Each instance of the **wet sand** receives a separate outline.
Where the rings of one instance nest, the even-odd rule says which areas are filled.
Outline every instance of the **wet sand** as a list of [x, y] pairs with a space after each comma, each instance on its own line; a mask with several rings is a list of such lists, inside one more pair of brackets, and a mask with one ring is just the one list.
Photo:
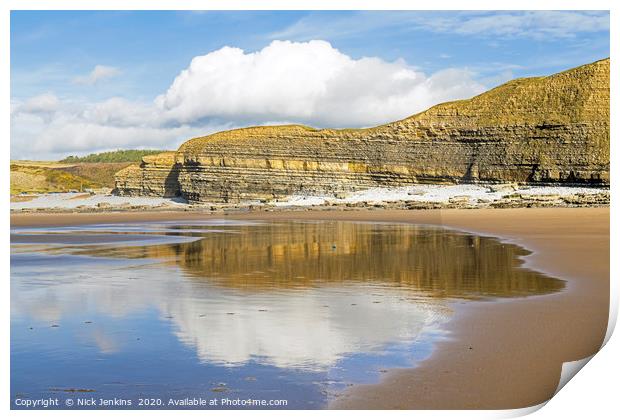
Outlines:
[[412, 211], [312, 211], [237, 213], [226, 216], [185, 212], [58, 214], [11, 214], [11, 226], [44, 226], [160, 220], [194, 220], [207, 218], [341, 220], [420, 223], [438, 225], [501, 238], [521, 245], [534, 252], [526, 260], [526, 266], [567, 281], [567, 288], [562, 292], [543, 296], [453, 305], [456, 314], [446, 327], [451, 333], [451, 339], [438, 344], [432, 356], [415, 368], [388, 371], [378, 384], [353, 386], [340, 398], [331, 404], [331, 408], [370, 409], [503, 409], [529, 407], [548, 400], [557, 388], [563, 362], [577, 360], [590, 356], [600, 348], [606, 332], [609, 307], [609, 208], [540, 208], [536, 209], [499, 209]]

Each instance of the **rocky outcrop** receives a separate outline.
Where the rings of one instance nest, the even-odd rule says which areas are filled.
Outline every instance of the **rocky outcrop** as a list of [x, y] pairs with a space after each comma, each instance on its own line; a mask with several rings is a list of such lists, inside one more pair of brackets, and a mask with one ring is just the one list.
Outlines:
[[181, 195], [181, 191], [178, 180], [178, 165], [175, 160], [176, 152], [167, 152], [148, 156], [143, 157], [141, 163], [131, 165], [116, 173], [115, 188], [114, 192], [119, 195], [130, 196], [144, 196], [173, 197]]
[[189, 140], [173, 155], [167, 155], [166, 159], [145, 158], [140, 165], [118, 172], [116, 188], [119, 194], [138, 195], [181, 195], [192, 202], [218, 201], [233, 202], [246, 199], [266, 199], [293, 194], [336, 194], [378, 186], [394, 186], [415, 183], [469, 183], [482, 182], [565, 183], [600, 185], [609, 185], [609, 111], [609, 58], [550, 76], [514, 80], [471, 99], [441, 104], [403, 120], [370, 129], [320, 130], [297, 125], [256, 127], [228, 131]]

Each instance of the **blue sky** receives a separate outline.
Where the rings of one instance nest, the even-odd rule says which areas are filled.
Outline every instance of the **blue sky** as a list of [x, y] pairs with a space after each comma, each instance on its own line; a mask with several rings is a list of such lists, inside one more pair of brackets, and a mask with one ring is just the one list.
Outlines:
[[441, 101], [471, 96], [514, 77], [549, 74], [609, 56], [609, 15], [605, 12], [570, 11], [552, 12], [298, 12], [286, 11], [220, 12], [128, 11], [77, 12], [55, 11], [12, 11], [11, 20], [12, 158], [32, 157], [33, 151], [43, 159], [125, 147], [175, 147], [191, 136], [249, 124], [297, 122], [318, 126], [368, 126], [404, 117]]

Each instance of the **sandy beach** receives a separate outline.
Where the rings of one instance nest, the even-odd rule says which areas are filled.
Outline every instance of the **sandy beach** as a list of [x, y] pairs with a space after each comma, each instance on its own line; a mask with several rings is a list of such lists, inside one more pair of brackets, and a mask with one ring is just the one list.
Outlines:
[[609, 207], [596, 208], [481, 209], [469, 210], [436, 210], [292, 211], [236, 213], [227, 215], [176, 211], [61, 214], [11, 214], [11, 226], [47, 226], [140, 221], [204, 219], [208, 218], [340, 220], [414, 223], [437, 225], [499, 238], [523, 246], [534, 253], [525, 258], [525, 266], [567, 281], [567, 288], [559, 293], [540, 296], [452, 305], [455, 313], [446, 327], [450, 332], [450, 339], [439, 342], [430, 358], [413, 368], [392, 370], [383, 375], [379, 384], [353, 386], [330, 405], [332, 409], [504, 409], [528, 407], [548, 400], [557, 388], [563, 362], [581, 359], [591, 355], [600, 348], [606, 331], [609, 307]]

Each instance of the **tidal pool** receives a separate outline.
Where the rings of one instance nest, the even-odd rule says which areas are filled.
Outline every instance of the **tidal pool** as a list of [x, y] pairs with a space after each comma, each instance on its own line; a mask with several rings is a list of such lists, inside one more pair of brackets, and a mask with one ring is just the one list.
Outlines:
[[[496, 239], [418, 225], [340, 222], [249, 222], [211, 220], [203, 222], [173, 222], [91, 225], [56, 228], [19, 228], [11, 231], [11, 400], [14, 409], [16, 399], [59, 397], [61, 403], [66, 399], [131, 399], [132, 405], [115, 408], [184, 408], [168, 404], [186, 398], [287, 400], [286, 406], [263, 408], [322, 408], [344, 388], [353, 384], [377, 382], [384, 369], [411, 366], [430, 356], [435, 341], [448, 338], [442, 326], [452, 315], [451, 302], [511, 298], [558, 292], [565, 282], [519, 267], [526, 250]], [[154, 405], [138, 406], [143, 398]], [[236, 408], [219, 406], [186, 408]]]

